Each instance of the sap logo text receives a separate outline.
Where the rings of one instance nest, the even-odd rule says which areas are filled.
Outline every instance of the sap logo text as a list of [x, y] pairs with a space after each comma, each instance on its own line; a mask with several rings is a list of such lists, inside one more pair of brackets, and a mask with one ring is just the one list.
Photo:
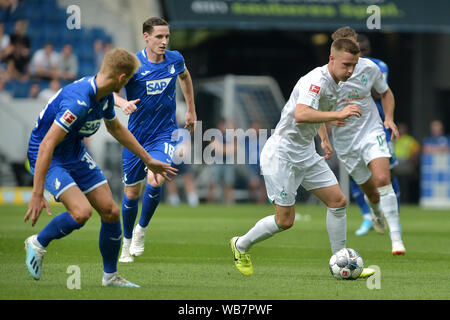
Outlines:
[[173, 78], [166, 78], [162, 79], [149, 81], [146, 81], [147, 94], [149, 95], [153, 95], [162, 93], [167, 87], [172, 79]]

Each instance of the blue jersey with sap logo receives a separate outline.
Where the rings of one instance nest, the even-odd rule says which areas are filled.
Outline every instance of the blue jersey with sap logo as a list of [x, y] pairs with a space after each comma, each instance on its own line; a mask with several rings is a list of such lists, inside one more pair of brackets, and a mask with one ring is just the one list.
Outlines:
[[29, 142], [27, 155], [31, 166], [34, 168], [38, 153], [39, 146], [52, 124], [55, 123], [61, 127], [67, 134], [61, 143], [57, 145], [54, 151], [52, 161], [53, 164], [65, 164], [79, 161], [86, 151], [85, 147], [82, 141], [84, 137], [88, 137], [95, 133], [100, 127], [102, 119], [112, 120], [116, 117], [114, 109], [114, 99], [112, 93], [103, 98], [99, 101], [96, 100], [97, 91], [96, 76], [85, 77], [70, 84], [61, 89], [50, 99], [45, 107], [41, 112], [31, 135]]
[[184, 60], [180, 52], [165, 50], [165, 59], [159, 63], [153, 63], [148, 60], [146, 50], [144, 49], [136, 54], [142, 65], [129, 81], [125, 87], [128, 100], [141, 99], [137, 106], [137, 110], [130, 115], [128, 122], [128, 129], [131, 131], [141, 144], [148, 140], [166, 139], [170, 139], [172, 134], [178, 127], [175, 116], [176, 108], [176, 82], [178, 74], [185, 72]]

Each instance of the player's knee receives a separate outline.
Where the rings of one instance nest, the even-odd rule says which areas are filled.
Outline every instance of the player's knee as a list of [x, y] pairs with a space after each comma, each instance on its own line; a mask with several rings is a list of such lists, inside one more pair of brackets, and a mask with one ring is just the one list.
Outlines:
[[102, 220], [109, 223], [116, 222], [120, 219], [120, 210], [118, 206], [117, 206], [115, 202], [112, 202], [104, 208], [103, 208], [101, 213]]
[[335, 196], [326, 203], [327, 207], [332, 208], [342, 208], [346, 206], [347, 206], [347, 199], [343, 193], [340, 193]]
[[140, 194], [140, 189], [130, 188], [126, 188], [124, 192], [126, 196], [129, 200], [135, 200], [139, 198]]
[[277, 223], [280, 228], [284, 230], [286, 230], [290, 228], [294, 225], [294, 219], [288, 218], [283, 218], [285, 219], [281, 219], [277, 220]]
[[92, 207], [90, 206], [83, 206], [79, 206], [74, 208], [70, 210], [69, 211], [69, 212], [75, 221], [80, 224], [84, 224], [88, 221], [92, 214]]
[[377, 187], [384, 186], [391, 184], [390, 174], [379, 174], [375, 179]]

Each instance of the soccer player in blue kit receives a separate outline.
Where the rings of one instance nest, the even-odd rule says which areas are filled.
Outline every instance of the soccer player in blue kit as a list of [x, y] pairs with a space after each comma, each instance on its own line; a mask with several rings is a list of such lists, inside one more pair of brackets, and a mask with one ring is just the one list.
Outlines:
[[[178, 128], [175, 115], [176, 109], [176, 80], [180, 79], [180, 86], [184, 95], [187, 107], [185, 119], [185, 127], [192, 133], [195, 127], [196, 117], [192, 81], [190, 74], [185, 66], [184, 59], [179, 52], [167, 50], [170, 34], [169, 25], [163, 18], [153, 17], [143, 22], [143, 35], [146, 45], [144, 49], [136, 54], [141, 64], [138, 70], [132, 77], [125, 87], [127, 100], [115, 94], [116, 105], [120, 107], [125, 114], [130, 114], [127, 127], [153, 158], [171, 164], [178, 138], [172, 136]], [[143, 162], [124, 147], [123, 154], [123, 171], [124, 193], [122, 205], [122, 212], [124, 235], [120, 262], [133, 262], [135, 256], [141, 256], [144, 251], [145, 233], [149, 223], [161, 199], [162, 187], [165, 180], [163, 176], [147, 171]], [[142, 189], [145, 180], [145, 189], [142, 196], [142, 209], [139, 221], [135, 226]]]
[[149, 170], [170, 179], [169, 174], [176, 174], [176, 170], [166, 163], [158, 161], [151, 157], [128, 130], [120, 123], [115, 114], [113, 92], [118, 92], [128, 81], [138, 68], [139, 62], [133, 54], [123, 49], [114, 49], [105, 55], [101, 68], [97, 75], [83, 78], [62, 88], [53, 96], [40, 114], [30, 138], [27, 154], [31, 170], [34, 175], [33, 191], [24, 221], [31, 219], [32, 227], [36, 224], [43, 208], [51, 215], [48, 203], [44, 196], [44, 188], [52, 194], [56, 200], [63, 203], [67, 211], [56, 216], [36, 235], [31, 236], [25, 240], [26, 262], [30, 275], [37, 280], [41, 278], [43, 257], [46, 253], [46, 248], [52, 240], [63, 238], [84, 225], [91, 216], [93, 207], [101, 215], [101, 226], [99, 238], [99, 246], [103, 261], [103, 271], [102, 286], [140, 287], [126, 280], [117, 273], [117, 265], [122, 235], [120, 220], [120, 211], [113, 199], [111, 191], [101, 170], [87, 152], [82, 140], [94, 134], [99, 128], [103, 119], [109, 133], [117, 140], [140, 158]]

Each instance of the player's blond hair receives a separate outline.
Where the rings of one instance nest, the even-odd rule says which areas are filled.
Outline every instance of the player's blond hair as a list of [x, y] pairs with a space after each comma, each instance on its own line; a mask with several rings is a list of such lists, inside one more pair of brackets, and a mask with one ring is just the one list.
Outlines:
[[124, 49], [120, 48], [116, 48], [107, 52], [104, 57], [104, 58], [99, 72], [104, 74], [108, 77], [114, 77], [121, 74], [125, 74], [127, 77], [131, 77], [136, 72], [139, 67], [140, 63], [136, 56], [130, 52]]
[[346, 52], [350, 53], [354, 55], [358, 55], [360, 53], [360, 49], [358, 45], [353, 41], [347, 38], [343, 38], [335, 40], [334, 40], [331, 46], [331, 51], [333, 55], [333, 52]]
[[336, 40], [346, 38], [352, 38], [357, 39], [358, 34], [357, 34], [355, 30], [348, 26], [347, 26], [337, 29], [331, 36], [332, 40]]

